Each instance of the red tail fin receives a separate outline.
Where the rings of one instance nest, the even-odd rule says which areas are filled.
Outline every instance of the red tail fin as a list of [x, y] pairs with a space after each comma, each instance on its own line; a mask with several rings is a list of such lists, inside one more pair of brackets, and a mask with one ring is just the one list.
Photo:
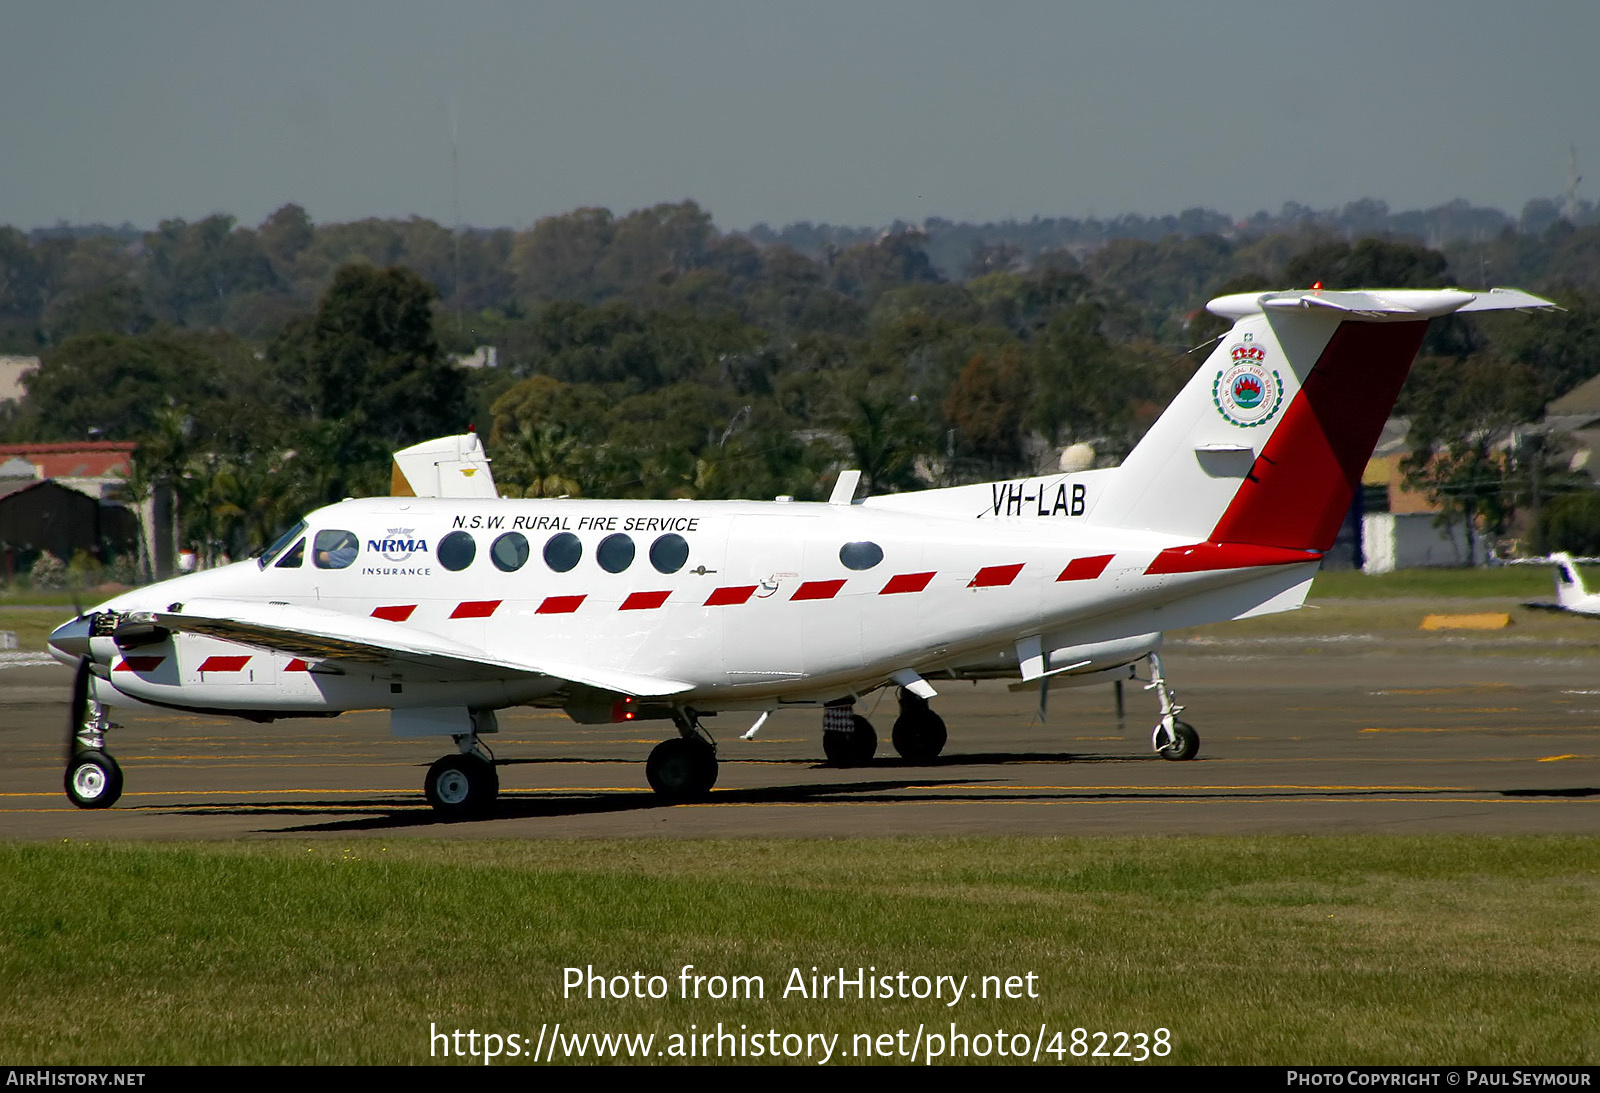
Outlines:
[[1288, 409], [1209, 537], [1212, 542], [1243, 543], [1291, 549], [1327, 550], [1333, 542], [1382, 429], [1418, 351], [1428, 323], [1424, 321], [1382, 323], [1342, 322], [1304, 382], [1300, 396]]

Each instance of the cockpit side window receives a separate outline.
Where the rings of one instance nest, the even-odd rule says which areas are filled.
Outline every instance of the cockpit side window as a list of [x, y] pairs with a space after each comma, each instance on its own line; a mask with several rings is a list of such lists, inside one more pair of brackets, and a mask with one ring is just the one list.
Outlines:
[[326, 529], [315, 533], [313, 561], [317, 567], [323, 569], [343, 569], [352, 564], [359, 552], [359, 544], [356, 535], [348, 530]]
[[301, 538], [287, 551], [282, 556], [276, 563], [275, 568], [301, 568], [304, 559], [305, 547], [305, 539]]
[[260, 568], [264, 569], [287, 547], [305, 532], [307, 525], [302, 519], [276, 539], [261, 555], [259, 561]]

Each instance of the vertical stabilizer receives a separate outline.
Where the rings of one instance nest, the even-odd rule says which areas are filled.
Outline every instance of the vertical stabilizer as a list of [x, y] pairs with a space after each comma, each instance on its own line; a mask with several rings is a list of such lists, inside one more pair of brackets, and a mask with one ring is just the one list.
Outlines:
[[1455, 290], [1376, 290], [1329, 292], [1318, 290], [1221, 297], [1207, 305], [1212, 312], [1235, 319], [1235, 325], [1111, 478], [1090, 516], [1091, 523], [1181, 535], [1195, 540], [1320, 553], [1330, 548], [1432, 318], [1456, 312], [1551, 307], [1551, 302], [1509, 289], [1476, 294]]
[[1555, 580], [1557, 600], [1560, 606], [1571, 609], [1588, 597], [1589, 593], [1570, 555], [1564, 552], [1556, 552], [1549, 557], [1555, 565]]
[[472, 498], [496, 498], [497, 494], [487, 456], [476, 433], [434, 439], [395, 452], [391, 476], [391, 495], [398, 496]]

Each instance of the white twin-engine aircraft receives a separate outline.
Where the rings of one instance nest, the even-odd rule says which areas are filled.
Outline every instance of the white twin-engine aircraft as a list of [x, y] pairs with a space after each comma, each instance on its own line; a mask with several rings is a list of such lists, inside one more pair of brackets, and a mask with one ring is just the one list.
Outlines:
[[432, 765], [423, 784], [428, 801], [444, 815], [483, 815], [499, 794], [494, 760], [481, 739], [496, 730], [496, 710], [521, 705], [560, 708], [581, 724], [670, 718], [679, 733], [651, 751], [647, 781], [668, 802], [704, 797], [717, 779], [717, 752], [700, 719], [715, 712], [821, 707], [825, 754], [839, 764], [870, 759], [877, 734], [852, 706], [863, 695], [893, 683], [900, 691], [893, 745], [909, 761], [938, 756], [947, 728], [929, 704], [941, 681], [1019, 676], [1023, 687], [1126, 675], [1145, 657], [1162, 707], [1152, 744], [1167, 759], [1193, 758], [1200, 742], [1161, 678], [1161, 631], [1300, 607], [1432, 318], [1455, 313], [1554, 306], [1519, 290], [1311, 290], [1223, 296], [1207, 306], [1236, 324], [1120, 467], [854, 500], [859, 473], [844, 472], [829, 502], [500, 500], [475, 436], [431, 442], [396, 455], [396, 497], [350, 499], [313, 512], [257, 558], [128, 592], [59, 627], [49, 641], [57, 657], [76, 666], [65, 790], [79, 807], [109, 807], [120, 795], [123, 775], [106, 748], [107, 706], [125, 701], [262, 720], [388, 707], [395, 736], [451, 736], [456, 749]]

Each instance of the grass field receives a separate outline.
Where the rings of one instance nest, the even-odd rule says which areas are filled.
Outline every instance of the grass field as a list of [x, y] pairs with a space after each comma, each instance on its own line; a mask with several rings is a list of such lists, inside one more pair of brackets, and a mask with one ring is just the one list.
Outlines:
[[[1070, 1052], [1073, 1029], [1170, 1033], [1173, 1063], [1600, 1063], [1600, 839], [1423, 837], [1331, 838], [978, 839], [433, 843], [0, 846], [0, 1058], [12, 1063], [427, 1063], [430, 1026], [532, 1037], [559, 1020], [565, 1033], [655, 1033], [657, 1050], [670, 1050], [672, 1034], [714, 1028], [837, 1034], [834, 1062], [860, 1044], [854, 1035], [917, 1030], [1023, 1033]], [[969, 976], [969, 996], [952, 1008], [937, 1001], [783, 997], [792, 969], [812, 969]], [[660, 974], [670, 990], [663, 1000], [563, 998], [563, 968], [592, 966], [607, 975]], [[700, 974], [761, 976], [764, 1000], [683, 1000], [678, 973], [688, 963]], [[1038, 998], [974, 999], [981, 975], [1034, 976]]]

